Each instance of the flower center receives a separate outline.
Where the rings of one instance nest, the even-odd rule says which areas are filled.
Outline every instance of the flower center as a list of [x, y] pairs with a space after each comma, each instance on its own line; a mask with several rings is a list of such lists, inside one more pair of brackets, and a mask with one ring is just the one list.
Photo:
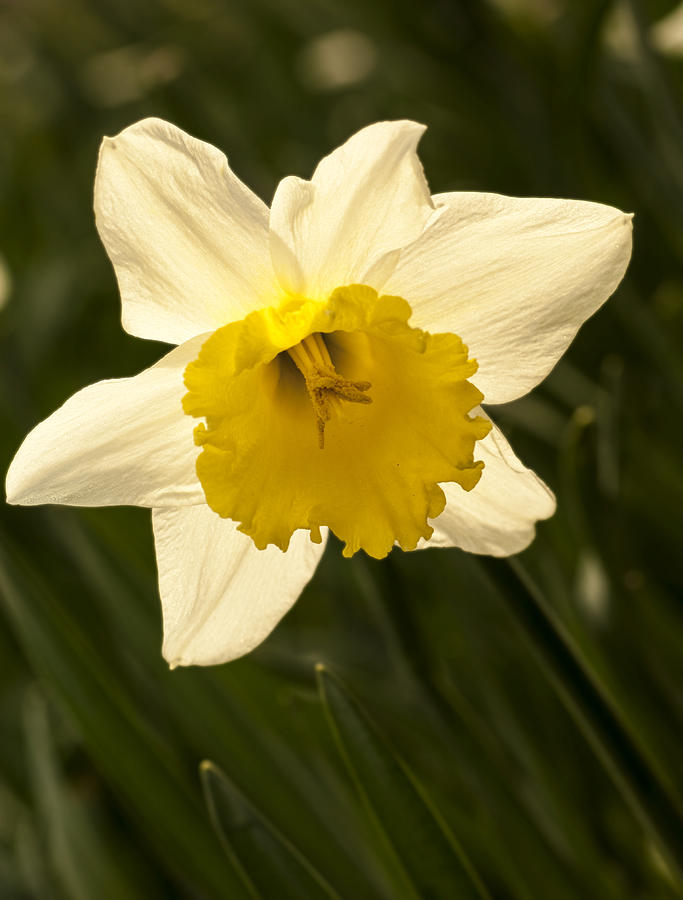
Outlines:
[[330, 419], [333, 412], [338, 412], [342, 401], [357, 403], [372, 403], [372, 398], [365, 393], [372, 385], [366, 381], [352, 381], [339, 375], [335, 369], [321, 333], [314, 333], [287, 351], [299, 370], [303, 375], [316, 418], [318, 431], [318, 444], [320, 449], [324, 449], [324, 441], [325, 425]]
[[308, 529], [314, 542], [322, 540], [321, 527], [328, 526], [345, 544], [346, 557], [361, 549], [377, 559], [386, 555], [396, 543], [413, 550], [421, 538], [429, 538], [433, 531], [429, 521], [442, 513], [446, 502], [440, 483], [456, 482], [469, 491], [478, 483], [483, 464], [474, 460], [474, 445], [490, 431], [488, 421], [468, 415], [483, 397], [468, 380], [477, 368], [457, 334], [431, 334], [409, 326], [410, 305], [401, 297], [381, 296], [367, 286], [353, 285], [336, 289], [325, 302], [294, 297], [278, 307], [260, 310], [211, 334], [185, 373], [184, 412], [203, 420], [194, 430], [195, 441], [201, 448], [196, 468], [208, 505], [220, 516], [234, 520], [260, 550], [272, 543], [285, 550], [295, 529]]

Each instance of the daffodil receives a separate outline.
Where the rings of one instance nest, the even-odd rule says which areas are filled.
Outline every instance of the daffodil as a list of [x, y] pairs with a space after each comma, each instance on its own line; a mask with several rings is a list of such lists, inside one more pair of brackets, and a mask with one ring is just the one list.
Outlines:
[[483, 193], [447, 193], [431, 196], [415, 149], [424, 127], [409, 121], [383, 122], [364, 128], [319, 163], [310, 181], [288, 176], [279, 184], [270, 209], [232, 173], [224, 154], [165, 122], [147, 118], [102, 143], [95, 185], [96, 222], [119, 281], [123, 327], [132, 335], [178, 345], [152, 367], [131, 378], [103, 381], [81, 390], [27, 436], [6, 477], [8, 502], [21, 504], [138, 505], [152, 508], [164, 626], [163, 656], [173, 665], [219, 663], [247, 653], [267, 636], [313, 575], [330, 529], [343, 541], [346, 556], [360, 549], [380, 559], [396, 544], [406, 550], [447, 545], [498, 556], [519, 552], [533, 539], [535, 523], [555, 512], [554, 494], [518, 458], [479, 404], [502, 404], [526, 394], [548, 374], [582, 324], [618, 286], [631, 254], [631, 217], [609, 206], [580, 201], [514, 198]]

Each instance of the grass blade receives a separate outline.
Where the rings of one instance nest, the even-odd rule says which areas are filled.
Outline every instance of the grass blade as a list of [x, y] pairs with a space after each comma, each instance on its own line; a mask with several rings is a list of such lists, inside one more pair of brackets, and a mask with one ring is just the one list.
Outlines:
[[311, 864], [247, 799], [212, 761], [204, 761], [199, 768], [203, 789], [212, 822], [221, 842], [250, 896], [254, 898], [277, 897], [286, 900], [305, 897], [309, 900], [339, 898], [337, 894]]
[[93, 896], [103, 900], [115, 900], [122, 897], [137, 900], [154, 896], [153, 881], [147, 872], [128, 858], [115, 833], [104, 820], [89, 791], [69, 783], [61, 770], [48, 715], [48, 704], [35, 685], [27, 691], [24, 706], [27, 753], [36, 808], [41, 827], [45, 833], [48, 854], [53, 876], [65, 895], [74, 900], [90, 900]]
[[438, 811], [406, 765], [390, 748], [376, 726], [338, 678], [320, 664], [316, 668], [319, 689], [330, 728], [351, 775], [378, 828], [395, 855], [405, 882], [406, 896], [427, 897], [457, 897], [461, 900], [487, 898], [488, 894], [463, 850]]
[[108, 668], [103, 657], [96, 654], [76, 621], [55, 600], [48, 588], [33, 575], [29, 578], [26, 563], [19, 567], [0, 547], [0, 596], [17, 637], [38, 674], [76, 724], [91, 758], [105, 779], [119, 791], [127, 806], [138, 814], [141, 828], [169, 869], [196, 886], [207, 897], [223, 897], [231, 885], [231, 873], [218, 849], [213, 846], [211, 831], [204, 818], [200, 799], [192, 794], [192, 786], [183, 777], [182, 762], [171, 747], [148, 725], [119, 682], [121, 674]]
[[679, 877], [683, 877], [683, 814], [676, 799], [671, 796], [610, 701], [592, 675], [577, 649], [518, 562], [492, 559], [486, 560], [486, 570], [503, 595], [510, 598], [509, 608], [532, 645], [548, 677], [562, 701], [589, 742], [617, 787], [638, 818], [655, 839], [662, 853]]

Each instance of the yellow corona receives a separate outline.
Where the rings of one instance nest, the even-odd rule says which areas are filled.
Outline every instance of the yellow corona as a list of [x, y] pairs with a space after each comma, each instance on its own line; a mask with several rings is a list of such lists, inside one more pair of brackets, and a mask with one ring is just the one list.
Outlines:
[[294, 297], [217, 330], [204, 344], [197, 359], [186, 367], [184, 412], [205, 420], [195, 428], [195, 441], [203, 449], [197, 460], [197, 472], [209, 506], [220, 516], [234, 520], [261, 550], [271, 543], [286, 551], [293, 531], [307, 528], [314, 542], [320, 541], [320, 528], [327, 525], [345, 544], [345, 556], [362, 549], [375, 558], [385, 557], [395, 543], [409, 551], [433, 533], [428, 520], [440, 515], [446, 502], [439, 483], [455, 482], [470, 491], [479, 480], [483, 464], [474, 460], [475, 443], [489, 433], [489, 421], [469, 414], [484, 398], [468, 380], [477, 370], [458, 335], [432, 334], [409, 326], [410, 304], [401, 297], [382, 296], [366, 285], [338, 287], [324, 302]]

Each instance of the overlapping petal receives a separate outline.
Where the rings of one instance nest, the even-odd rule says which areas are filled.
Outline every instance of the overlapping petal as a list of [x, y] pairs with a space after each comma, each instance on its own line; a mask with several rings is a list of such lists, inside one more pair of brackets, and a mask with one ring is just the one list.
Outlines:
[[538, 476], [520, 462], [499, 428], [493, 425], [491, 432], [477, 444], [477, 456], [485, 462], [481, 478], [474, 491], [465, 492], [457, 485], [441, 485], [448, 499], [444, 512], [433, 522], [434, 533], [430, 541], [422, 544], [422, 548], [432, 546], [455, 546], [470, 552], [495, 556], [508, 556], [519, 552], [527, 547], [535, 537], [535, 523], [553, 515], [556, 508], [554, 495]]
[[295, 533], [286, 554], [273, 547], [259, 551], [250, 539], [236, 530], [236, 523], [220, 518], [205, 505], [174, 509], [156, 509], [152, 512], [164, 623], [163, 656], [172, 665], [210, 665], [229, 661], [247, 653], [264, 640], [297, 599], [314, 572], [325, 546], [326, 528], [321, 544], [313, 544], [304, 532]]
[[270, 221], [274, 267], [285, 289], [316, 299], [324, 299], [335, 287], [355, 283], [363, 283], [379, 289], [396, 262], [398, 250], [418, 237], [434, 208], [415, 149], [425, 127], [409, 120], [377, 123], [362, 129], [319, 163], [310, 182], [290, 176], [280, 183], [273, 199]]
[[178, 343], [242, 317], [254, 309], [277, 303], [278, 293], [270, 261], [267, 206], [231, 172], [224, 153], [159, 119], [145, 119], [102, 143], [95, 184], [95, 211], [98, 230], [115, 269], [121, 293], [123, 327], [130, 333], [140, 337]]
[[582, 323], [591, 316], [615, 289], [623, 275], [631, 254], [631, 217], [612, 207], [583, 201], [507, 197], [482, 193], [454, 193], [434, 196], [438, 208], [421, 237], [405, 249], [383, 290], [403, 296], [412, 304], [414, 325], [433, 331], [451, 331], [459, 334], [480, 366], [475, 381], [488, 403], [502, 403], [521, 397], [544, 378], [565, 351]]
[[193, 422], [183, 413], [181, 399], [184, 393], [183, 374], [185, 367], [197, 354], [206, 336], [201, 336], [173, 350], [152, 367], [133, 377], [98, 382], [79, 391], [54, 413], [31, 431], [18, 451], [7, 474], [6, 488], [8, 503], [29, 505], [48, 503], [87, 506], [120, 505], [163, 506], [203, 503], [205, 499], [195, 471], [196, 450], [192, 438]]

